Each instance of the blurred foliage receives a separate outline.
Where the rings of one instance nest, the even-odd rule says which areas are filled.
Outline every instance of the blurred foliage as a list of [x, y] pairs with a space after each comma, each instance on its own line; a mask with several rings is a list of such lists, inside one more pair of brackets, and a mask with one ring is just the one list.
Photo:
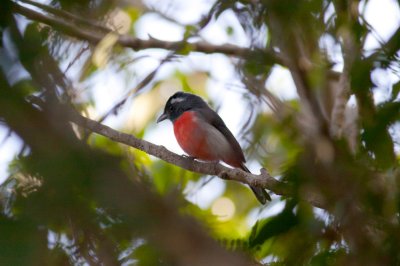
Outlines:
[[[44, 4], [28, 0], [2, 1], [0, 24], [0, 123], [24, 144], [9, 166], [9, 176], [0, 186], [0, 265], [247, 265], [252, 262], [269, 265], [399, 265], [400, 236], [399, 219], [399, 154], [400, 28], [387, 40], [381, 40], [374, 50], [366, 50], [366, 40], [377, 34], [365, 17], [365, 6], [371, 1], [290, 0], [241, 1], [217, 0], [196, 24], [180, 23], [175, 12], [185, 12], [169, 1], [93, 1], [54, 0]], [[72, 108], [89, 117], [116, 124], [122, 130], [144, 139], [154, 132], [154, 120], [168, 97], [178, 89], [200, 95], [216, 109], [227, 99], [210, 86], [216, 82], [214, 75], [198, 58], [209, 57], [201, 52], [190, 58], [197, 48], [193, 43], [199, 40], [213, 42], [201, 35], [209, 25], [220, 23], [226, 13], [240, 23], [226, 22], [221, 31], [229, 42], [234, 44], [239, 32], [244, 34], [250, 49], [228, 48], [237, 50], [227, 62], [234, 65], [236, 79], [222, 81], [230, 86], [238, 80], [251, 116], [244, 124], [242, 132], [246, 132], [244, 148], [250, 163], [258, 162], [289, 189], [267, 206], [260, 206], [246, 186], [228, 181], [220, 195], [215, 195], [205, 203], [196, 201], [196, 194], [212, 189], [213, 177], [192, 173], [154, 158], [144, 153], [70, 124], [67, 112]], [[181, 27], [183, 44], [175, 46], [165, 45], [170, 51], [156, 50], [139, 41], [134, 51], [118, 42], [118, 34], [138, 35], [140, 22], [152, 16]], [[280, 99], [265, 87], [278, 64], [290, 71], [299, 97], [293, 99]], [[114, 87], [107, 91], [108, 102], [120, 101], [101, 118], [97, 82], [112, 79], [125, 80], [123, 91]], [[397, 77], [388, 90], [373, 78], [374, 71], [383, 71]], [[92, 36], [102, 36], [100, 42], [91, 40]], [[85, 34], [76, 35], [75, 30], [82, 30]], [[157, 36], [149, 36], [150, 41], [156, 41]], [[168, 66], [170, 71], [159, 71]], [[217, 101], [212, 95], [221, 95]]]

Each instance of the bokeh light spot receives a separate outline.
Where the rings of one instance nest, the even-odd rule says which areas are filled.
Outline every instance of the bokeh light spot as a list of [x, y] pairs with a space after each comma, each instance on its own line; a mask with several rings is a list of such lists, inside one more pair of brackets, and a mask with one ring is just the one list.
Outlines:
[[218, 199], [212, 204], [211, 210], [213, 215], [217, 216], [219, 221], [225, 221], [229, 220], [234, 216], [236, 208], [235, 209], [235, 204], [228, 198], [226, 197], [222, 197]]

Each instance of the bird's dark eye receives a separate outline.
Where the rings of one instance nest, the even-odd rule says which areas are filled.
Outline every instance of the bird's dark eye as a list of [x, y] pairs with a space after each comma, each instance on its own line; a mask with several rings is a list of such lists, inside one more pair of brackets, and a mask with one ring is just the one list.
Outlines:
[[168, 111], [172, 111], [173, 110], [173, 106], [171, 105], [169, 105], [168, 109], [170, 110]]

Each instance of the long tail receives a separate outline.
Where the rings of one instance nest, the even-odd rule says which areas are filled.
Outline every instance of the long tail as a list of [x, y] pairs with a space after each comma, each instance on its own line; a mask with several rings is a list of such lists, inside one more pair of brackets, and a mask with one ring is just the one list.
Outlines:
[[[258, 201], [262, 204], [266, 204], [267, 201], [271, 201], [271, 197], [270, 196], [265, 189], [257, 187], [251, 186], [250, 187], [251, 189], [255, 195]], [[249, 173], [251, 173], [249, 169], [243, 164], [241, 165], [241, 169]]]

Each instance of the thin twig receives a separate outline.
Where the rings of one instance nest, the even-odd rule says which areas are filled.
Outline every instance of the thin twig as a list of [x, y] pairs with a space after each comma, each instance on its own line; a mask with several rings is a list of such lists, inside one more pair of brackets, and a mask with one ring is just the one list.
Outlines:
[[63, 72], [65, 76], [66, 74], [70, 69], [81, 57], [84, 53], [90, 49], [90, 48], [91, 47], [87, 46], [80, 49], [80, 50], [70, 63], [68, 65], [64, 71]]
[[107, 113], [102, 116], [99, 120], [100, 123], [104, 121], [109, 115], [113, 114], [117, 114], [120, 109], [125, 103], [129, 97], [136, 94], [152, 81], [159, 70], [163, 64], [170, 61], [175, 55], [175, 51], [172, 51], [162, 60], [161, 61], [157, 67], [151, 72], [134, 88], [128, 91], [121, 100], [112, 107]]
[[52, 14], [52, 15], [61, 17], [65, 19], [73, 21], [83, 26], [86, 26], [91, 28], [102, 32], [105, 33], [111, 32], [112, 30], [104, 26], [99, 24], [95, 21], [87, 19], [88, 18], [83, 19], [83, 18], [71, 13], [67, 12], [68, 11], [58, 9], [51, 6], [36, 2], [29, 0], [19, 0], [19, 2], [20, 2], [34, 6], [39, 8], [48, 13]]

